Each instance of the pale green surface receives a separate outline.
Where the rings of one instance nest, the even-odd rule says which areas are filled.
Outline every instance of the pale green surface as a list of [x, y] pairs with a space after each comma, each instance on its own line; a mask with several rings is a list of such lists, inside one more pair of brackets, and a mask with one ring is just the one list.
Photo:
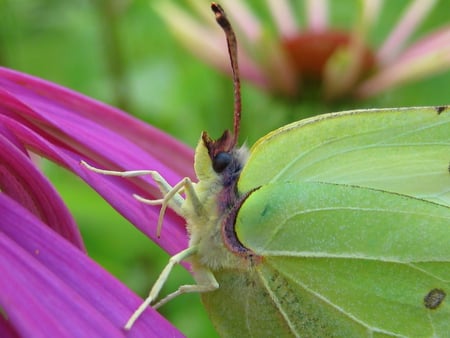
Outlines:
[[448, 109], [438, 114], [435, 108], [405, 108], [389, 110], [364, 110], [325, 115], [296, 122], [281, 128], [260, 139], [251, 149], [252, 153], [240, 177], [239, 186], [240, 191], [248, 191], [269, 182], [294, 180], [352, 184], [405, 194], [450, 205], [450, 113]]
[[[220, 334], [226, 337], [249, 336], [300, 336], [371, 337], [375, 336], [446, 337], [450, 331], [450, 308], [448, 304], [450, 288], [450, 115], [448, 111], [438, 112], [433, 108], [382, 111], [362, 111], [321, 116], [289, 125], [271, 133], [257, 142], [239, 180], [238, 187], [242, 193], [258, 187], [244, 202], [237, 216], [236, 233], [243, 245], [263, 257], [262, 263], [247, 272], [241, 268], [213, 271], [221, 287], [216, 291], [201, 295]], [[448, 297], [435, 309], [425, 308], [424, 297], [434, 289], [444, 290]]]
[[[338, 336], [345, 336], [340, 330], [350, 325], [359, 328], [352, 336], [359, 337], [364, 327], [368, 335], [376, 331], [408, 336], [430, 336], [434, 333], [441, 337], [450, 331], [450, 307], [444, 305], [434, 310], [427, 310], [422, 303], [425, 295], [434, 288], [450, 291], [450, 211], [448, 207], [381, 191], [350, 186], [307, 182], [309, 183], [275, 183], [264, 186], [249, 197], [241, 209], [237, 220], [236, 231], [243, 244], [265, 258], [263, 266], [270, 265], [270, 273], [263, 268], [258, 273], [280, 304], [280, 311], [292, 320], [294, 326], [303, 325], [310, 330], [310, 322], [320, 323], [320, 327], [329, 325], [331, 332]], [[273, 286], [270, 279], [273, 275], [283, 280], [282, 291]], [[343, 320], [337, 328], [334, 321], [337, 316]], [[295, 313], [303, 313], [301, 320]], [[298, 333], [304, 333], [299, 326]]]

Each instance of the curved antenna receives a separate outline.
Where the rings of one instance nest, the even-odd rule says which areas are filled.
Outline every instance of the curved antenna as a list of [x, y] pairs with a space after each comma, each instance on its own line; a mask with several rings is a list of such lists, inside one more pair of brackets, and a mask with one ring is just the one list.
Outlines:
[[241, 115], [241, 100], [240, 83], [237, 52], [237, 43], [235, 34], [231, 25], [227, 18], [226, 14], [222, 7], [218, 3], [211, 3], [211, 8], [215, 15], [217, 23], [221, 26], [225, 33], [226, 37], [229, 56], [233, 75], [234, 93], [234, 144], [237, 144], [239, 134]]

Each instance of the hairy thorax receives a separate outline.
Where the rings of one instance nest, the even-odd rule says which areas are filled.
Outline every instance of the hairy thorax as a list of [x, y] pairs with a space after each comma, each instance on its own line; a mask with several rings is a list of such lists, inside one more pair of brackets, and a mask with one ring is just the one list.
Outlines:
[[192, 207], [195, 203], [190, 195], [186, 193], [186, 199], [183, 205], [183, 215], [187, 222], [187, 227], [190, 237], [190, 247], [195, 246], [198, 248], [195, 260], [200, 264], [208, 268], [212, 271], [225, 268], [246, 268], [246, 264], [245, 260], [227, 247], [224, 238], [223, 226], [231, 210], [237, 206], [235, 204], [239, 202], [239, 198], [236, 188], [236, 183], [242, 167], [246, 160], [248, 152], [246, 148], [237, 149], [233, 155], [233, 159], [234, 163], [229, 170], [221, 173], [217, 173], [212, 170], [205, 171], [201, 170], [206, 167], [211, 169], [211, 165], [204, 166], [198, 161], [212, 161], [207, 157], [202, 144], [197, 147], [196, 158], [196, 171], [199, 181], [194, 187], [195, 192], [201, 207]]

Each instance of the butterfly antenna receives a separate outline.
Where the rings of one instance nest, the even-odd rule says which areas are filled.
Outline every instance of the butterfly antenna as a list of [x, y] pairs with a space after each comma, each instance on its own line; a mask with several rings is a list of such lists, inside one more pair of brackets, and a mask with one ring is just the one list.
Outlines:
[[233, 76], [234, 92], [234, 144], [237, 144], [239, 134], [241, 114], [241, 98], [240, 83], [237, 53], [237, 43], [235, 34], [231, 25], [222, 7], [218, 4], [213, 2], [211, 5], [211, 8], [215, 15], [217, 23], [221, 26], [225, 33], [226, 37], [228, 50], [232, 71]]

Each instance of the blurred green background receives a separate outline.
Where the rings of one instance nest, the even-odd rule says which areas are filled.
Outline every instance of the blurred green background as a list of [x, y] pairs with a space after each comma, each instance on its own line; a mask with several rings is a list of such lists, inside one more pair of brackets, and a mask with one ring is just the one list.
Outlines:
[[[150, 0], [0, 0], [0, 64], [61, 84], [112, 105], [118, 106], [194, 147], [202, 130], [207, 130], [215, 138], [231, 125], [233, 104], [231, 80], [192, 56], [180, 46], [170, 33], [166, 25], [150, 6]], [[79, 179], [46, 161], [45, 169], [72, 211], [80, 227], [90, 256], [144, 298], [168, 259], [167, 255], [119, 215]], [[289, 122], [295, 116], [354, 108], [449, 104], [450, 72], [446, 72], [407, 85], [366, 101], [342, 101], [333, 105], [311, 101], [295, 102], [273, 97], [247, 83], [243, 82], [243, 115], [241, 140], [251, 144], [269, 131]], [[163, 307], [160, 312], [189, 337], [212, 337], [216, 336], [197, 295], [183, 295]], [[374, 46], [381, 42], [409, 0], [388, 1], [389, 10], [383, 9], [380, 27], [369, 36]], [[420, 35], [448, 22], [449, 2], [442, 0], [422, 24], [416, 35]], [[193, 283], [189, 273], [179, 266], [171, 276], [163, 292], [168, 293], [182, 284]], [[357, 1], [340, 1], [339, 10], [330, 14], [343, 24], [352, 20], [344, 20]], [[256, 9], [266, 8], [263, 1], [250, 1]], [[147, 169], [153, 168], [150, 162]]]

